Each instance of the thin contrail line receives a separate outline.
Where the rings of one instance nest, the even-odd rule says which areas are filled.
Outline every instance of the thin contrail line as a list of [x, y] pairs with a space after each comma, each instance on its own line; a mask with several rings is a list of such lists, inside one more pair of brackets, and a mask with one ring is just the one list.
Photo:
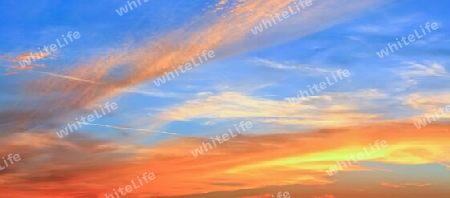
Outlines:
[[93, 81], [82, 79], [75, 77], [63, 75], [61, 75], [54, 73], [49, 72], [33, 71], [36, 72], [52, 76], [57, 77], [63, 78], [71, 80], [86, 82], [96, 84], [101, 84], [103, 83], [98, 83]]
[[[101, 85], [104, 83], [99, 83], [94, 81], [83, 79], [71, 76], [63, 75], [58, 74], [50, 72], [33, 71], [31, 72], [36, 72], [48, 75], [55, 77], [63, 78], [71, 80], [80, 81], [95, 84]], [[127, 88], [122, 90], [124, 91], [122, 92], [135, 93], [146, 95], [161, 97], [167, 97], [167, 96], [161, 93], [147, 91], [143, 91], [139, 89], [133, 88]]]
[[105, 125], [97, 124], [87, 123], [84, 125], [100, 126], [104, 127], [117, 129], [124, 130], [131, 130], [142, 131], [156, 133], [167, 134], [181, 136], [185, 137], [187, 136], [175, 133], [168, 132], [155, 130], [140, 129], [134, 128], [118, 127], [120, 126]]

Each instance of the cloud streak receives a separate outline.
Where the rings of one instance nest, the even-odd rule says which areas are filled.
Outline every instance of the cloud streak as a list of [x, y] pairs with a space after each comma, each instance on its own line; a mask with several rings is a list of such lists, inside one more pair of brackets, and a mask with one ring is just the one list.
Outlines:
[[[332, 186], [342, 183], [349, 186], [329, 189], [332, 194], [349, 193], [354, 194], [353, 186], [355, 182], [370, 186], [374, 181], [363, 181], [350, 177], [344, 177], [337, 180], [327, 175], [324, 170], [338, 161], [344, 161], [348, 155], [359, 151], [369, 142], [384, 139], [388, 140], [389, 146], [366, 158], [365, 161], [399, 165], [441, 163], [450, 163], [450, 158], [445, 152], [450, 134], [442, 131], [450, 125], [432, 125], [422, 130], [416, 130], [409, 123], [403, 124], [374, 125], [360, 128], [346, 128], [312, 131], [304, 133], [284, 133], [260, 135], [241, 135], [216, 147], [200, 157], [194, 159], [189, 151], [198, 146], [205, 140], [201, 138], [183, 137], [149, 146], [113, 143], [91, 139], [75, 133], [66, 141], [56, 141], [57, 137], [47, 134], [29, 134], [19, 133], [0, 142], [4, 147], [0, 148], [0, 153], [6, 153], [11, 148], [21, 155], [25, 163], [18, 163], [2, 172], [2, 179], [9, 181], [5, 192], [17, 198], [34, 196], [39, 198], [63, 196], [67, 197], [100, 195], [126, 183], [144, 171], [155, 172], [156, 178], [151, 184], [134, 191], [136, 196], [147, 197], [151, 195], [166, 196], [177, 196], [210, 192], [228, 191], [230, 197], [249, 196], [239, 189], [256, 189], [268, 186], [282, 186], [297, 185], [318, 190], [320, 186]], [[367, 166], [363, 163], [361, 167], [351, 166], [338, 175], [344, 176], [349, 172], [363, 172], [387, 175], [378, 179], [377, 187], [384, 182], [395, 185], [395, 182], [386, 180], [391, 172], [380, 171], [372, 166]], [[424, 187], [427, 182], [406, 182], [399, 186]], [[306, 193], [292, 190], [291, 195]], [[20, 139], [23, 141], [10, 141], [13, 139]]]
[[[208, 13], [193, 23], [198, 24], [198, 28], [188, 33], [183, 28], [174, 31], [159, 39], [155, 40], [148, 45], [133, 49], [125, 49], [120, 52], [110, 54], [109, 56], [101, 57], [94, 61], [88, 62], [58, 76], [78, 81], [65, 81], [54, 79], [44, 79], [31, 83], [29, 87], [29, 94], [43, 96], [58, 92], [60, 96], [51, 98], [50, 106], [45, 106], [45, 111], [61, 114], [66, 114], [98, 101], [103, 100], [121, 93], [126, 89], [152, 79], [172, 70], [175, 66], [185, 63], [202, 51], [207, 50], [217, 51], [217, 58], [223, 58], [245, 52], [250, 50], [275, 44], [304, 36], [337, 23], [365, 9], [372, 8], [382, 2], [378, 0], [364, 1], [349, 0], [338, 3], [330, 0], [317, 2], [306, 12], [291, 18], [258, 38], [249, 34], [249, 29], [270, 15], [285, 9], [292, 2], [277, 0], [250, 0], [252, 1], [241, 2], [223, 10], [219, 13]], [[121, 67], [125, 67], [126, 72], [119, 77], [111, 77], [112, 72]], [[263, 39], [266, 35], [275, 36], [267, 42], [254, 45], [252, 40]], [[29, 120], [36, 125], [32, 119], [34, 114], [21, 118], [25, 120]], [[295, 32], [290, 31], [294, 25], [298, 27], [304, 27], [299, 31], [297, 27]], [[96, 82], [101, 84], [89, 84], [84, 82]], [[282, 37], [277, 36], [286, 33], [291, 33]]]

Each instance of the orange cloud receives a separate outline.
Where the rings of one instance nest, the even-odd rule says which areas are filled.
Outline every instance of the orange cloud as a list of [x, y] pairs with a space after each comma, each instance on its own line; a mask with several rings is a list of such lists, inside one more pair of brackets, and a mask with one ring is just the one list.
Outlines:
[[19, 63], [18, 65], [14, 65], [8, 68], [7, 67], [7, 71], [11, 70], [11, 69], [16, 71], [12, 72], [8, 72], [8, 75], [12, 73], [17, 74], [18, 71], [27, 70], [31, 70], [35, 68], [35, 67], [39, 67], [43, 68], [47, 65], [40, 63], [34, 63], [35, 61], [40, 60], [50, 55], [44, 52], [40, 52], [34, 53], [30, 52], [28, 53], [24, 53], [18, 56], [14, 59], [10, 60], [10, 62], [15, 63]]
[[273, 196], [271, 194], [267, 193], [265, 194], [258, 195], [248, 196], [244, 196], [238, 198], [270, 198]]
[[31, 62], [31, 60], [36, 61], [44, 58], [48, 56], [50, 56], [51, 55], [44, 52], [37, 52], [33, 54], [32, 52], [26, 52], [28, 53], [24, 53], [16, 57], [17, 58], [10, 61], [14, 62], [18, 62], [22, 61], [26, 59]]
[[45, 64], [31, 64], [29, 65], [15, 65], [10, 67], [10, 68], [18, 70], [25, 70], [32, 69], [36, 67], [40, 67], [45, 68]]
[[[157, 179], [132, 192], [137, 196], [176, 196], [229, 191], [238, 195], [240, 189], [253, 189], [271, 186], [301, 185], [326, 187], [339, 182], [327, 176], [324, 170], [335, 164], [337, 160], [345, 160], [346, 156], [359, 151], [369, 143], [377, 139], [387, 139], [389, 145], [366, 160], [376, 162], [396, 164], [427, 164], [450, 160], [441, 150], [447, 146], [450, 134], [441, 132], [450, 125], [432, 125], [422, 130], [416, 130], [408, 124], [388, 124], [380, 126], [373, 126], [361, 128], [347, 128], [298, 133], [285, 133], [261, 135], [241, 135], [215, 147], [196, 158], [189, 152], [210, 139], [194, 138], [179, 138], [149, 146], [115, 143], [96, 140], [75, 134], [66, 141], [61, 141], [53, 134], [35, 134], [19, 133], [0, 140], [0, 153], [8, 153], [12, 150], [22, 156], [22, 161], [9, 167], [6, 172], [2, 172], [2, 178], [8, 182], [8, 193], [14, 194], [16, 198], [29, 197], [48, 197], [44, 194], [50, 194], [54, 197], [72, 197], [76, 195], [101, 195], [109, 193], [145, 172], [154, 172]], [[406, 183], [401, 185], [423, 187], [429, 184]], [[348, 170], [348, 172], [359, 172], [359, 170]], [[425, 152], [413, 152], [423, 150]]]
[[380, 184], [383, 186], [395, 188], [398, 188], [407, 186], [424, 187], [432, 185], [428, 183], [423, 184], [419, 183], [409, 183], [399, 184], [395, 184], [387, 182], [384, 182]]
[[7, 53], [2, 56], [0, 56], [0, 60], [7, 58], [9, 58], [11, 54], [9, 53]]
[[330, 194], [326, 194], [322, 196], [315, 196], [312, 198], [335, 198], [335, 196]]
[[[68, 113], [75, 109], [80, 109], [94, 102], [106, 99], [121, 93], [127, 88], [140, 84], [172, 70], [176, 66], [188, 62], [199, 53], [205, 50], [221, 51], [214, 60], [244, 52], [253, 49], [271, 45], [304, 36], [344, 20], [343, 15], [351, 15], [366, 9], [374, 7], [385, 0], [358, 1], [353, 0], [346, 4], [330, 0], [318, 2], [309, 7], [309, 11], [289, 18], [286, 23], [278, 24], [277, 28], [273, 28], [264, 35], [271, 36], [267, 43], [255, 42], [251, 46], [245, 43], [259, 40], [265, 37], [256, 37], [250, 33], [250, 28], [265, 20], [271, 15], [284, 11], [293, 1], [273, 0], [251, 0], [249, 1], [240, 1], [225, 12], [215, 17], [211, 17], [210, 13], [205, 14], [200, 20], [192, 22], [200, 27], [191, 31], [186, 31], [182, 28], [174, 31], [148, 45], [135, 49], [125, 49], [121, 52], [113, 53], [105, 57], [101, 57], [62, 74], [61, 75], [100, 83], [100, 85], [72, 81], [68, 82], [61, 79], [46, 79], [31, 83], [29, 87], [31, 93], [42, 94], [49, 92], [60, 92], [60, 100], [50, 102], [51, 106], [46, 111]], [[110, 78], [111, 69], [114, 69], [120, 65], [126, 65], [127, 74], [119, 78]], [[282, 36], [275, 36], [295, 27], [301, 26], [306, 28], [300, 33]], [[23, 120], [33, 119], [28, 117], [22, 117]]]
[[[149, 146], [122, 144], [98, 140], [75, 134], [66, 141], [57, 140], [54, 132], [24, 133], [23, 129], [32, 126], [41, 126], [65, 113], [71, 113], [97, 101], [116, 95], [127, 88], [147, 81], [171, 70], [173, 66], [187, 62], [199, 52], [211, 49], [220, 49], [224, 50], [220, 58], [243, 52], [234, 50], [226, 50], [228, 46], [240, 44], [246, 38], [249, 28], [268, 16], [281, 10], [290, 2], [278, 0], [263, 1], [253, 0], [238, 6], [223, 19], [202, 24], [202, 28], [192, 34], [182, 36], [183, 29], [178, 30], [148, 46], [122, 52], [87, 63], [65, 73], [63, 78], [55, 78], [36, 81], [29, 86], [29, 93], [41, 96], [47, 93], [60, 93], [59, 97], [26, 104], [29, 110], [23, 110], [0, 112], [0, 123], [12, 127], [2, 131], [9, 135], [0, 139], [2, 153], [8, 153], [11, 149], [22, 155], [25, 163], [19, 163], [2, 172], [2, 179], [8, 182], [8, 187], [1, 192], [15, 198], [30, 197], [94, 197], [108, 193], [145, 172], [155, 172], [156, 180], [134, 191], [130, 196], [170, 196], [207, 193], [223, 191], [239, 193], [239, 189], [253, 189], [276, 185], [294, 185], [327, 186], [337, 182], [326, 175], [325, 170], [335, 164], [337, 160], [345, 160], [346, 155], [358, 152], [369, 143], [379, 139], [388, 139], [389, 146], [367, 160], [395, 164], [425, 164], [437, 162], [450, 162], [449, 158], [442, 155], [442, 148], [448, 144], [449, 134], [443, 133], [444, 125], [430, 125], [425, 129], [418, 131], [409, 124], [389, 124], [359, 128], [344, 128], [304, 133], [257, 135], [241, 135], [195, 159], [190, 152], [209, 139], [195, 138], [181, 138]], [[297, 38], [337, 22], [334, 18], [343, 13], [355, 11], [373, 4], [363, 1], [357, 1], [344, 9], [337, 9], [340, 2], [325, 1], [319, 10], [313, 10], [296, 21], [300, 25], [311, 24], [312, 29], [307, 29], [303, 34], [283, 38]], [[111, 70], [122, 64], [129, 66], [129, 74], [118, 78], [110, 78], [109, 74]], [[269, 31], [284, 31], [282, 24], [279, 28], [274, 28]], [[319, 20], [334, 19], [325, 24], [317, 22]], [[361, 115], [349, 113], [348, 117], [353, 118]], [[362, 169], [348, 169], [347, 171], [357, 172]], [[284, 41], [274, 39], [272, 43]], [[186, 38], [183, 42], [178, 38]]]

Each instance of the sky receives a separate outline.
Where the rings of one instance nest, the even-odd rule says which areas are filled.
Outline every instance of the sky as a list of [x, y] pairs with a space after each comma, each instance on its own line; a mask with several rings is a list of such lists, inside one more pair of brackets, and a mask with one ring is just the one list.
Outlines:
[[[35, 197], [39, 198], [156, 197], [199, 198], [271, 198], [287, 191], [290, 197], [322, 198], [391, 197], [395, 198], [450, 197], [450, 88], [450, 41], [448, 1], [368, 0], [364, 1], [350, 0], [304, 0], [193, 0], [189, 1], [123, 0], [100, 1], [20, 0], [0, 2], [0, 158], [0, 198]], [[116, 192], [151, 173], [155, 177], [128, 191]]]

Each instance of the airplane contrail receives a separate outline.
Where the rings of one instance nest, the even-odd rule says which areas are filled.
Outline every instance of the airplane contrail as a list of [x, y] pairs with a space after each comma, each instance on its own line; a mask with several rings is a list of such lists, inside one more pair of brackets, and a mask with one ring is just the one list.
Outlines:
[[34, 71], [32, 72], [36, 72], [52, 76], [57, 77], [63, 78], [71, 80], [86, 82], [96, 84], [101, 84], [103, 83], [99, 83], [92, 81], [79, 78], [65, 75], [55, 74], [57, 73], [45, 72], [38, 71]]
[[85, 125], [100, 126], [110, 128], [124, 130], [131, 130], [140, 131], [156, 133], [167, 134], [173, 135], [186, 137], [187, 136], [183, 135], [175, 133], [162, 131], [156, 130], [151, 130], [143, 129], [131, 128], [115, 126], [110, 125], [94, 124], [90, 123], [86, 123]]

